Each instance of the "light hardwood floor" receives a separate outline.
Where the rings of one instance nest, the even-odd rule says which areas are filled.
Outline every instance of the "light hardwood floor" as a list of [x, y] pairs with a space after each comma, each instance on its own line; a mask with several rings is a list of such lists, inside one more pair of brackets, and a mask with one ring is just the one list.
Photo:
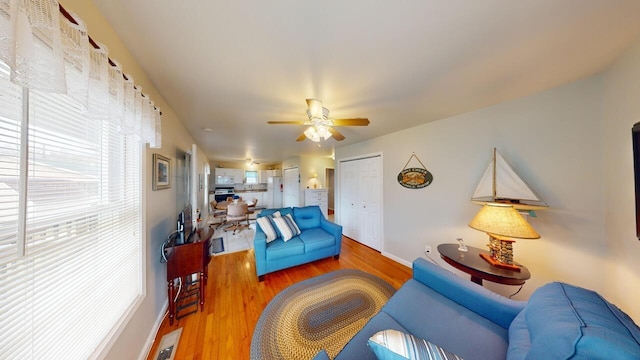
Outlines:
[[210, 258], [208, 283], [206, 288], [204, 311], [195, 313], [175, 321], [170, 327], [168, 317], [164, 319], [148, 357], [151, 360], [163, 335], [183, 326], [179, 345], [175, 356], [175, 360], [222, 359], [248, 359], [253, 330], [262, 311], [273, 297], [286, 287], [309, 278], [340, 269], [358, 269], [375, 275], [385, 280], [397, 289], [411, 277], [411, 269], [383, 256], [378, 252], [344, 236], [339, 261], [330, 258], [268, 274], [264, 282], [257, 282], [253, 249], [246, 251]]

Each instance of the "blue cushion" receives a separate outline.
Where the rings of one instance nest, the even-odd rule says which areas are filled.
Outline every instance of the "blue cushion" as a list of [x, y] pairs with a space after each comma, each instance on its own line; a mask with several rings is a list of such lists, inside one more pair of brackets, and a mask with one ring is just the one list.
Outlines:
[[524, 312], [531, 340], [531, 349], [526, 357], [534, 359], [542, 358], [559, 359], [640, 359], [640, 330], [627, 315], [593, 291], [558, 282], [554, 282], [541, 287], [533, 293]]
[[303, 230], [320, 227], [320, 220], [323, 216], [319, 206], [316, 205], [314, 206], [299, 207], [293, 208], [293, 216], [296, 223], [301, 230]]
[[283, 216], [287, 214], [292, 214], [292, 208], [288, 207], [284, 208], [280, 208], [266, 209], [261, 210], [261, 211], [257, 216], [259, 217], [269, 215], [273, 215], [274, 213], [279, 211], [281, 214]]
[[523, 311], [515, 317], [509, 328], [509, 342], [507, 356], [508, 360], [525, 360], [531, 345], [528, 328], [524, 314], [524, 311]]
[[508, 342], [508, 330], [444, 296], [414, 279], [409, 279], [384, 306], [382, 310], [390, 315], [410, 333], [420, 338], [428, 340], [464, 358], [482, 360], [505, 359], [507, 354]]
[[306, 251], [312, 251], [323, 248], [335, 246], [336, 239], [332, 235], [320, 228], [313, 228], [306, 230], [299, 235], [300, 239], [304, 242]]
[[381, 311], [372, 318], [368, 322], [363, 329], [358, 332], [340, 352], [336, 357], [335, 360], [350, 360], [354, 359], [363, 360], [376, 360], [376, 357], [367, 344], [368, 339], [374, 334], [379, 331], [387, 329], [395, 329], [405, 332], [407, 331], [388, 314]]
[[280, 259], [289, 257], [293, 255], [299, 255], [304, 253], [304, 244], [301, 239], [297, 235], [285, 243], [281, 237], [267, 244], [266, 251], [266, 259], [271, 260]]

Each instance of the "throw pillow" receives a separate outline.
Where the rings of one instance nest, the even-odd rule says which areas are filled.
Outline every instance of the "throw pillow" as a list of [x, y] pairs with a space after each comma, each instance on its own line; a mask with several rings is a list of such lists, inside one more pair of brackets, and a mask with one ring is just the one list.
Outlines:
[[295, 235], [299, 235], [301, 232], [301, 231], [294, 220], [291, 214], [287, 214], [284, 216], [288, 219], [287, 222], [295, 231]]
[[257, 222], [260, 227], [265, 234], [266, 236], [266, 242], [268, 243], [272, 241], [277, 238], [277, 235], [275, 230], [272, 224], [271, 216], [267, 214], [267, 216], [257, 218]]
[[274, 218], [281, 217], [281, 215], [280, 211], [277, 211], [272, 214], [270, 215]]
[[375, 334], [368, 340], [368, 344], [375, 354], [378, 360], [416, 359], [422, 359], [443, 360], [450, 359], [461, 360], [463, 359], [426, 340], [415, 337], [396, 330], [384, 330]]
[[282, 236], [284, 242], [286, 242], [295, 236], [300, 234], [300, 231], [291, 216], [287, 214], [287, 216], [278, 217], [273, 219], [275, 224], [279, 231]]

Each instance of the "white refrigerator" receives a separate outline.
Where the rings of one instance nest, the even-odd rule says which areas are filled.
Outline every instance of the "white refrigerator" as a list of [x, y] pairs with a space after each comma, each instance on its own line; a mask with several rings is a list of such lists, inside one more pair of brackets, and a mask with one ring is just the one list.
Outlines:
[[282, 207], [283, 193], [283, 186], [281, 177], [269, 177], [267, 185], [266, 204], [267, 208], [278, 208]]

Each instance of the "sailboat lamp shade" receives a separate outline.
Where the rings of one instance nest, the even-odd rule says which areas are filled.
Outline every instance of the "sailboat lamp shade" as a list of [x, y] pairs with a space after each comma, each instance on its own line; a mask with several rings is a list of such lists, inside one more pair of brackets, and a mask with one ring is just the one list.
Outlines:
[[489, 234], [512, 238], [523, 239], [537, 239], [541, 237], [514, 207], [508, 204], [492, 203], [486, 203], [469, 223], [470, 227]]

